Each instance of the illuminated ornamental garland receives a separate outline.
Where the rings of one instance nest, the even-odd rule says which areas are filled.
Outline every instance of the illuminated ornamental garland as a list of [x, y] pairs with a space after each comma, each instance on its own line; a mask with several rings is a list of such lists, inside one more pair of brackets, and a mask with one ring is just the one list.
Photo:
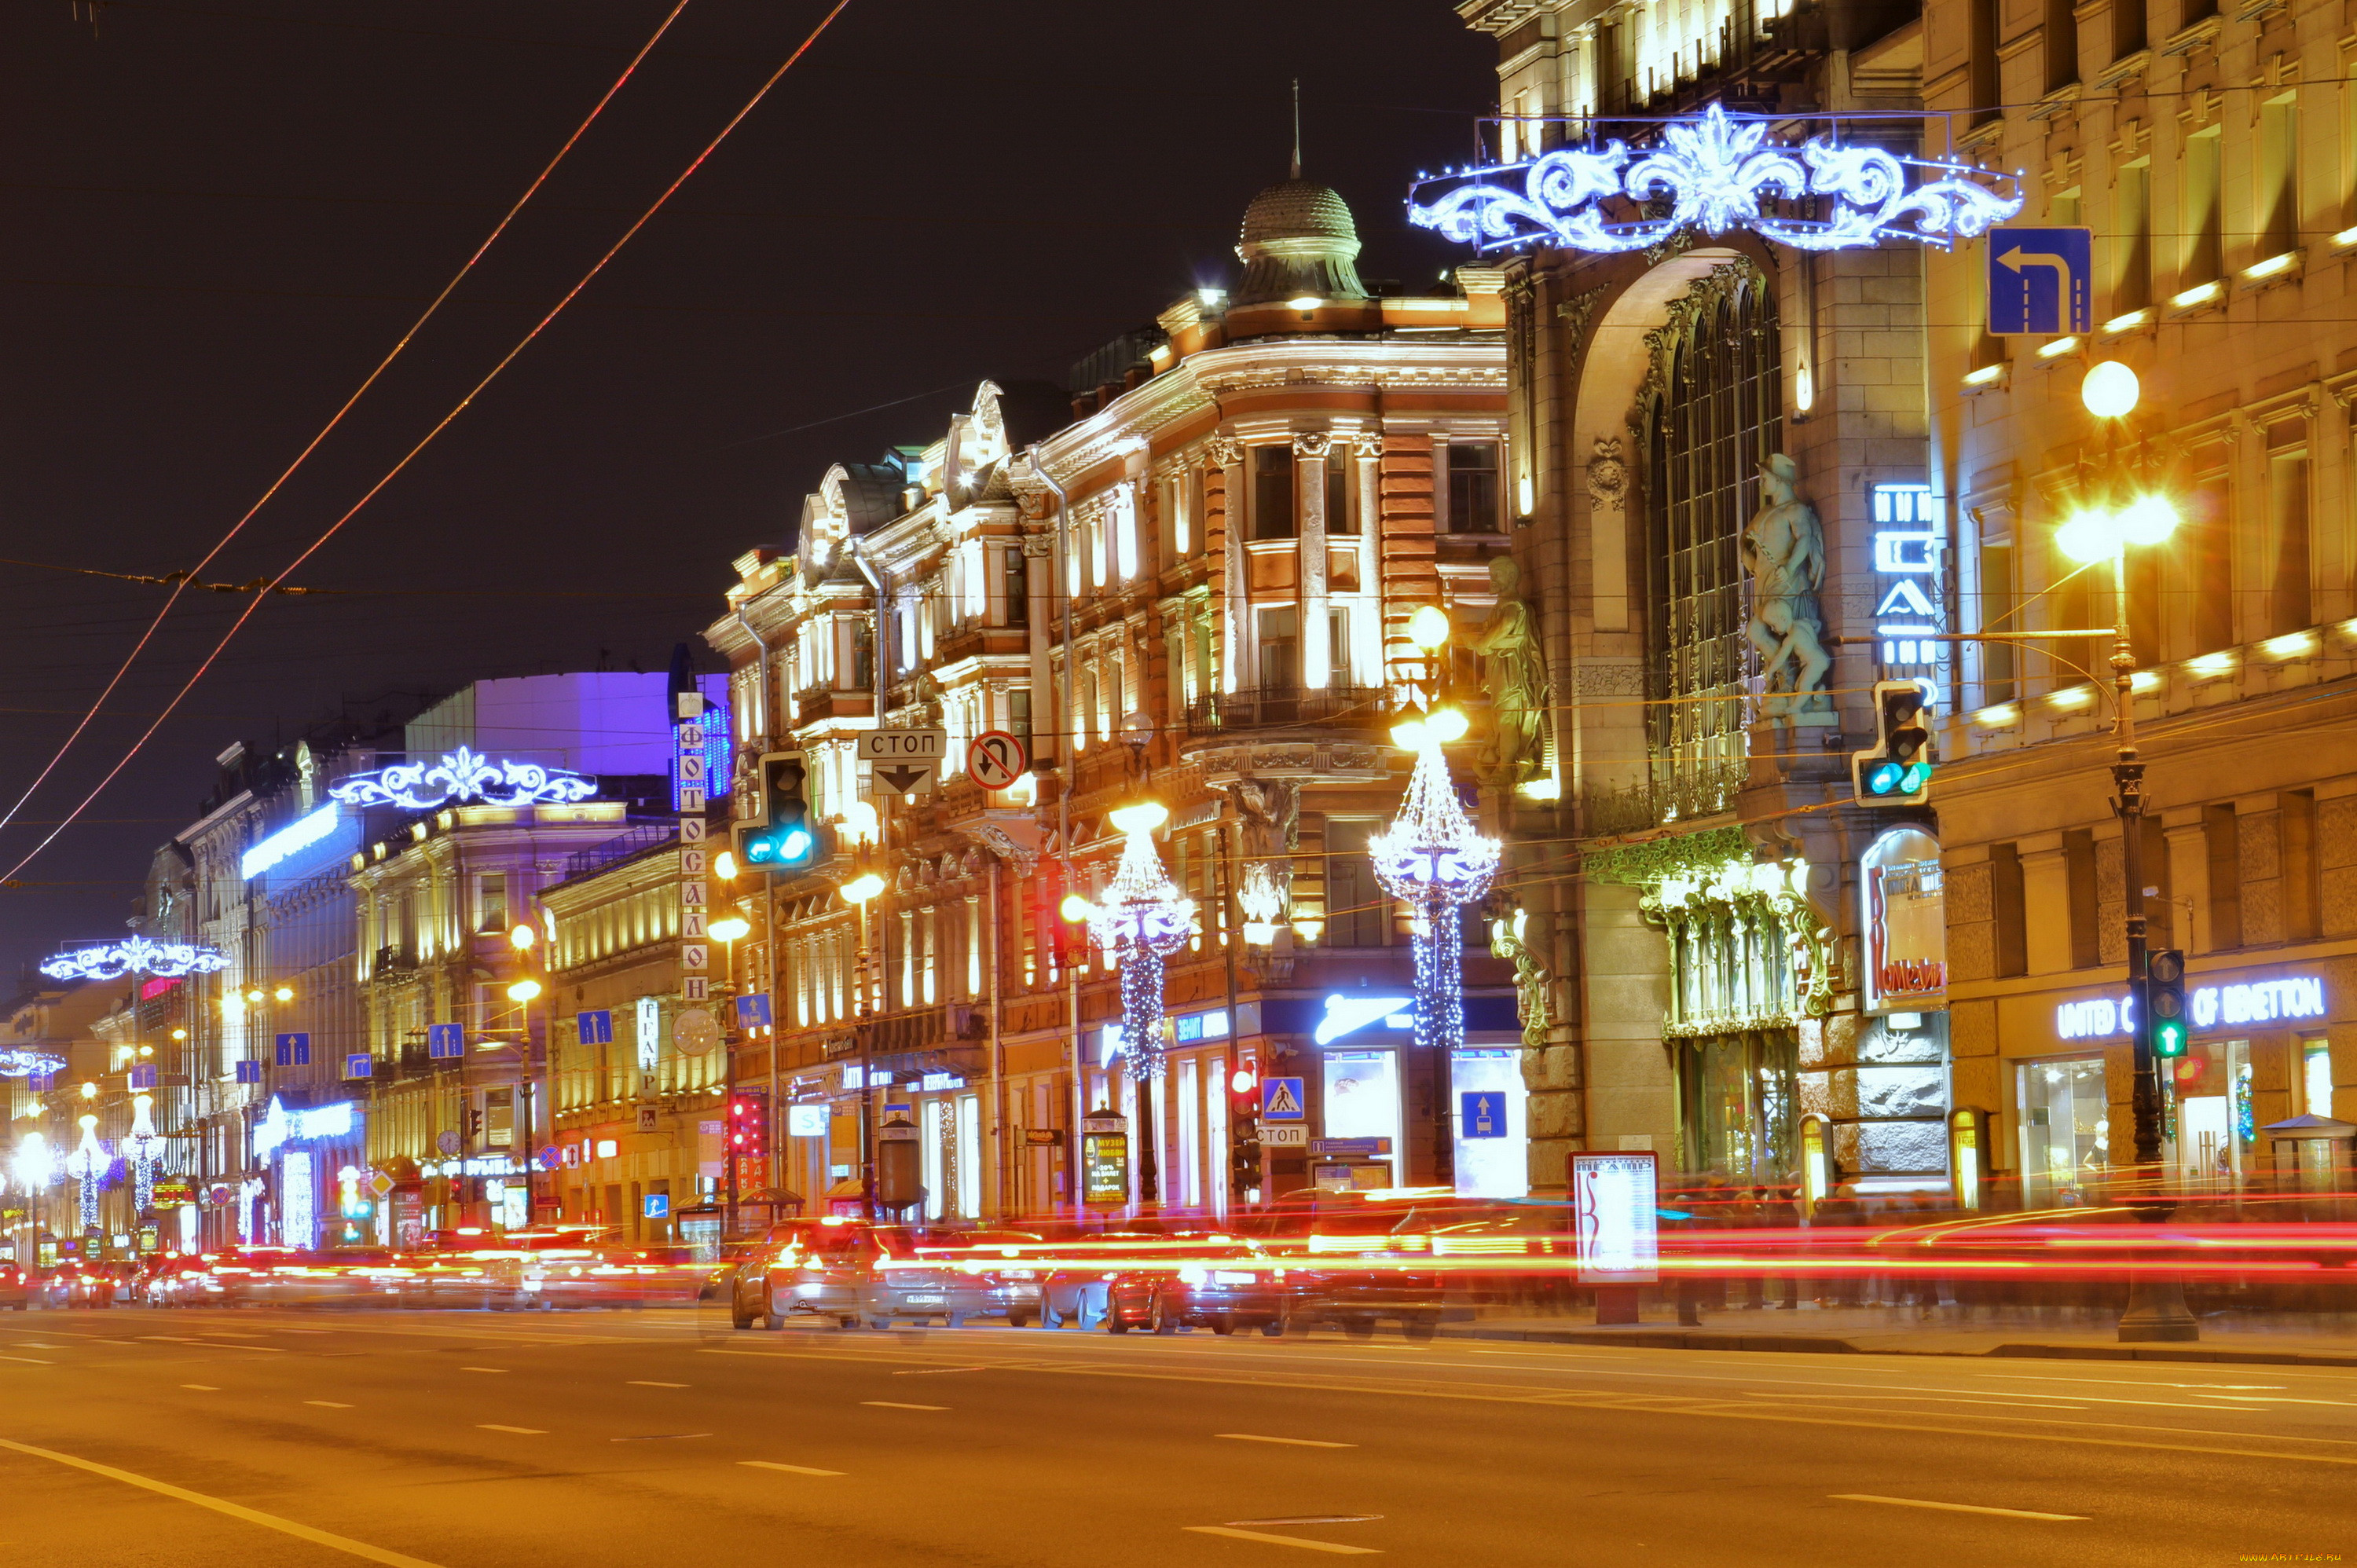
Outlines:
[[140, 936], [123, 942], [82, 948], [52, 956], [38, 965], [42, 973], [53, 979], [63, 981], [117, 979], [135, 972], [167, 978], [218, 972], [226, 966], [227, 958], [215, 949], [193, 944], [155, 942]]
[[423, 811], [458, 801], [477, 801], [500, 807], [578, 802], [597, 794], [597, 781], [578, 773], [511, 760], [492, 761], [463, 746], [434, 764], [408, 763], [355, 775], [332, 785], [328, 792], [339, 802], [361, 807], [387, 805]]
[[[1903, 156], [1872, 144], [1845, 144], [1823, 134], [1798, 145], [1766, 140], [1771, 118], [1731, 117], [1715, 103], [1701, 117], [1664, 123], [1659, 145], [1633, 149], [1620, 140], [1551, 151], [1525, 163], [1469, 169], [1417, 183], [1409, 205], [1409, 221], [1486, 251], [1534, 242], [1598, 253], [1642, 251], [1689, 227], [1715, 237], [1742, 228], [1794, 249], [1819, 251], [1867, 247], [1888, 239], [1918, 241], [1943, 248], [1980, 234], [2022, 209], [2018, 179], [1963, 163]], [[1776, 197], [1795, 203], [1812, 198], [1813, 216], [1786, 215], [1762, 206]], [[1669, 202], [1665, 217], [1640, 216], [1645, 204]]]
[[1102, 900], [1091, 905], [1086, 921], [1092, 942], [1114, 959], [1119, 971], [1123, 1014], [1121, 1029], [1124, 1069], [1135, 1081], [1161, 1077], [1167, 1067], [1163, 1044], [1166, 960], [1192, 936], [1194, 906], [1168, 877], [1152, 843], [1151, 832], [1168, 815], [1163, 807], [1146, 802], [1112, 812], [1112, 822], [1127, 835], [1120, 865]]
[[79, 1119], [82, 1136], [77, 1148], [65, 1158], [65, 1173], [78, 1183], [80, 1224], [84, 1233], [97, 1230], [99, 1224], [99, 1201], [102, 1183], [111, 1165], [111, 1159], [96, 1137], [97, 1115], [86, 1113]]
[[1415, 978], [1415, 1033], [1416, 1046], [1452, 1050], [1463, 1044], [1461, 906], [1483, 897], [1500, 867], [1501, 843], [1476, 832], [1450, 782], [1441, 744], [1465, 734], [1465, 718], [1455, 710], [1443, 710], [1422, 721], [1411, 721], [1394, 728], [1394, 739], [1416, 750], [1416, 761], [1402, 809], [1387, 831], [1370, 837], [1368, 846], [1378, 881], [1387, 893], [1413, 908]]
[[0, 1047], [0, 1077], [25, 1077], [42, 1078], [62, 1071], [67, 1064], [64, 1058], [46, 1053], [20, 1047]]

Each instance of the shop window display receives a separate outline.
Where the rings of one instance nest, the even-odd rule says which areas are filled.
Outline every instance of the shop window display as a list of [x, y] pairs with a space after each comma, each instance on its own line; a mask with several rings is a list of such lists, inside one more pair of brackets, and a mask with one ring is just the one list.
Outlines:
[[2021, 1110], [2022, 1164], [2025, 1202], [2031, 1208], [2072, 1207], [2094, 1201], [2101, 1176], [2111, 1157], [2109, 1112], [2103, 1058], [2093, 1056], [2028, 1062], [2019, 1067], [2018, 1101]]

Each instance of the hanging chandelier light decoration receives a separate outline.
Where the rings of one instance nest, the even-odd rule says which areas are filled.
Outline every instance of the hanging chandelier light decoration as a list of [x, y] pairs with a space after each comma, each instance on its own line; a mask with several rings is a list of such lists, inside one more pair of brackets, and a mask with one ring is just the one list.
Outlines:
[[1501, 865], [1501, 842], [1477, 833], [1453, 788], [1442, 746], [1465, 735], [1468, 723], [1460, 711], [1448, 707], [1394, 727], [1394, 742], [1416, 752], [1416, 761], [1400, 812], [1386, 831], [1370, 836], [1368, 847], [1378, 881], [1389, 895], [1409, 905], [1415, 915], [1413, 943], [1415, 974], [1415, 1036], [1417, 1046], [1453, 1049], [1463, 1043], [1461, 908], [1485, 896]]
[[102, 1185], [111, 1165], [111, 1158], [96, 1136], [97, 1115], [86, 1112], [79, 1120], [82, 1136], [76, 1149], [65, 1159], [66, 1174], [78, 1183], [80, 1229], [86, 1233], [97, 1230], [99, 1224], [99, 1200]]
[[1118, 970], [1123, 1007], [1121, 1030], [1123, 1069], [1132, 1079], [1142, 1080], [1161, 1077], [1166, 1067], [1163, 1041], [1166, 961], [1192, 937], [1195, 907], [1168, 877], [1152, 841], [1152, 831], [1168, 819], [1168, 809], [1149, 801], [1111, 812], [1112, 823], [1126, 835], [1121, 863], [1103, 898], [1088, 906], [1085, 918], [1092, 943], [1113, 959]]
[[134, 1182], [135, 1211], [143, 1217], [152, 1209], [155, 1183], [165, 1148], [165, 1141], [158, 1135], [152, 1121], [152, 1097], [144, 1093], [134, 1097], [135, 1116], [130, 1133], [122, 1145], [122, 1152], [129, 1165]]
[[1792, 116], [1731, 115], [1715, 102], [1699, 116], [1643, 123], [1640, 146], [1615, 139], [1559, 147], [1519, 164], [1462, 168], [1417, 183], [1409, 204], [1408, 221], [1485, 252], [1534, 243], [1602, 253], [1651, 250], [1687, 229], [1716, 238], [1732, 230], [1749, 230], [1780, 245], [1811, 252], [1861, 248], [1900, 239], [1947, 249], [2018, 214], [2023, 207], [2019, 178], [1957, 160], [1906, 156], [1871, 141], [1846, 142], [1835, 132], [1795, 142], [1770, 137], [1770, 129]]
[[227, 966], [227, 957], [217, 950], [198, 944], [156, 942], [136, 935], [122, 942], [77, 948], [53, 956], [38, 965], [42, 973], [55, 981], [113, 980], [137, 972], [159, 978], [176, 978], [194, 973], [213, 973]]

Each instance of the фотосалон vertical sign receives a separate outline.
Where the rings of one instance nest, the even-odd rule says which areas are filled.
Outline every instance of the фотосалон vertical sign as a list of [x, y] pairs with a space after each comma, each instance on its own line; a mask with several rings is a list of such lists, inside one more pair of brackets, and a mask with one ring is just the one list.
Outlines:
[[1943, 676], [1950, 645], [1938, 638], [1948, 630], [1944, 588], [1945, 527], [1931, 486], [1921, 484], [1878, 484], [1873, 487], [1873, 565], [1875, 573], [1877, 657], [1881, 669], [1890, 676]]

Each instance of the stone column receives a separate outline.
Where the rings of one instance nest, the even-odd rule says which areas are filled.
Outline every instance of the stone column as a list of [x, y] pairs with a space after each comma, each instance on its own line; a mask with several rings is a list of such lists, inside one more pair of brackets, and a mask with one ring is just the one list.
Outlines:
[[[1244, 563], [1244, 448], [1232, 437], [1217, 435], [1209, 445], [1210, 460], [1219, 473], [1221, 499], [1213, 587], [1218, 604], [1217, 642], [1222, 651], [1219, 692], [1232, 693], [1238, 689], [1238, 668], [1248, 642], [1248, 576]], [[1212, 521], [1207, 517], [1206, 547], [1213, 545]]]
[[1325, 690], [1331, 685], [1332, 654], [1328, 585], [1329, 558], [1326, 512], [1326, 463], [1331, 437], [1324, 431], [1297, 434], [1293, 439], [1299, 526], [1297, 530], [1302, 675], [1305, 690]]

